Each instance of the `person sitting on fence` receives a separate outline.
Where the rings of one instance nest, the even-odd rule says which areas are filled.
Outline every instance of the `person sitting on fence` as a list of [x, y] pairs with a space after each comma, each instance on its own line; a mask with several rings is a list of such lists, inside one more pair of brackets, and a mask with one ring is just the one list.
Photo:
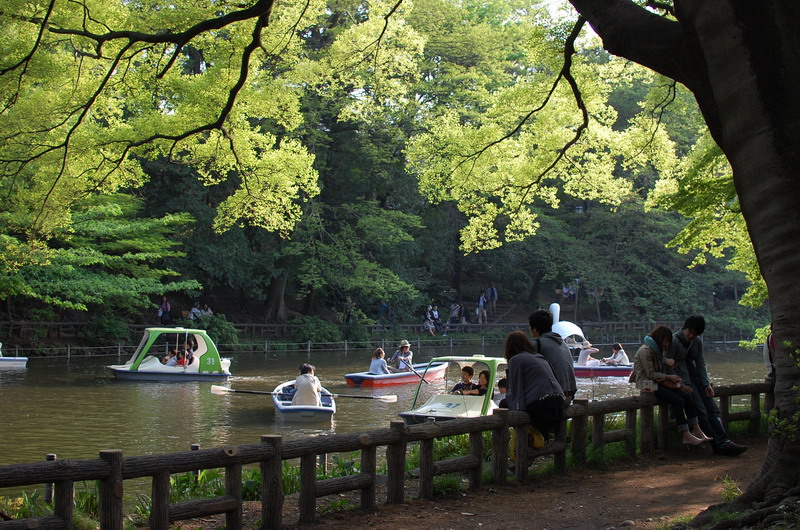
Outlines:
[[372, 358], [368, 373], [377, 375], [382, 374], [388, 374], [392, 373], [389, 368], [385, 359], [385, 351], [381, 348], [376, 348], [372, 356]]
[[171, 349], [168, 353], [163, 362], [166, 366], [177, 366], [177, 350], [175, 349]]
[[193, 321], [198, 320], [201, 318], [202, 314], [200, 307], [199, 302], [194, 302], [189, 312], [189, 319]]
[[582, 341], [582, 348], [579, 355], [578, 360], [576, 363], [577, 366], [596, 366], [600, 365], [600, 361], [597, 359], [592, 357], [591, 354], [599, 352], [599, 349], [593, 347], [591, 343], [587, 340]]
[[669, 350], [672, 343], [672, 331], [665, 326], [658, 326], [645, 337], [644, 342], [635, 355], [633, 369], [629, 381], [635, 383], [640, 390], [652, 391], [659, 400], [668, 404], [679, 429], [682, 433], [682, 442], [686, 445], [695, 446], [710, 440], [703, 432], [699, 425], [696, 410], [689, 394], [682, 390], [684, 383], [678, 375], [665, 373], [667, 364], [664, 358], [664, 352]]
[[463, 392], [464, 394], [469, 395], [475, 395], [482, 396], [487, 393], [490, 374], [489, 370], [484, 370], [479, 373], [479, 378], [477, 387], [476, 387], [471, 390]]
[[506, 398], [507, 391], [508, 385], [506, 378], [502, 378], [498, 381], [497, 386], [498, 393], [494, 399], [495, 403], [502, 408], [507, 408], [507, 402], [503, 403]]
[[435, 328], [436, 328], [434, 320], [432, 314], [432, 306], [428, 305], [426, 310], [423, 316], [423, 330], [427, 332], [432, 336], [436, 336]]
[[509, 409], [526, 411], [530, 418], [530, 424], [546, 439], [549, 433], [555, 433], [563, 419], [566, 405], [564, 393], [547, 358], [540, 354], [524, 332], [517, 330], [509, 334], [506, 340], [504, 355], [508, 362], [508, 385], [506, 400]]
[[464, 366], [461, 371], [461, 382], [455, 385], [451, 391], [451, 393], [458, 394], [466, 394], [478, 389], [478, 385], [472, 382], [471, 378], [474, 376], [474, 369], [470, 366]]
[[612, 356], [601, 359], [604, 364], [615, 366], [618, 365], [629, 365], [631, 364], [629, 359], [621, 344], [620, 343], [616, 343], [612, 345]]
[[391, 372], [413, 371], [412, 367], [413, 353], [410, 349], [410, 345], [409, 341], [404, 339], [401, 342], [398, 348], [390, 359], [389, 363], [396, 363], [396, 368], [390, 367]]
[[300, 374], [296, 379], [295, 384], [295, 392], [292, 398], [291, 405], [321, 406], [321, 394], [322, 388], [321, 383], [315, 375], [315, 366], [304, 362], [299, 368]]

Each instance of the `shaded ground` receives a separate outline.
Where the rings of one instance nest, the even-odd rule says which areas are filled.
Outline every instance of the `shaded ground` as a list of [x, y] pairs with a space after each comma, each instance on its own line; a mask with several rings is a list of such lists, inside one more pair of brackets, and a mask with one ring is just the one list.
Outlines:
[[[323, 510], [319, 525], [298, 525], [297, 496], [286, 498], [283, 521], [285, 528], [313, 528], [317, 526], [334, 529], [370, 528], [469, 529], [512, 529], [516, 528], [557, 529], [601, 529], [629, 527], [652, 529], [669, 527], [669, 523], [693, 515], [723, 499], [723, 476], [728, 478], [744, 489], [759, 472], [766, 449], [766, 439], [736, 439], [751, 448], [736, 458], [713, 455], [709, 448], [663, 453], [616, 463], [608, 470], [586, 469], [569, 471], [566, 476], [550, 475], [531, 479], [529, 483], [521, 484], [511, 481], [501, 486], [488, 485], [479, 489], [429, 501], [416, 499], [416, 481], [408, 480], [407, 501], [404, 505], [379, 505], [375, 511], [365, 512], [355, 509], [331, 513], [326, 507], [358, 506], [358, 493], [320, 498], [317, 505]], [[204, 529], [223, 528], [222, 517], [186, 521], [180, 528]], [[245, 528], [256, 528], [260, 514], [259, 503], [247, 503]], [[379, 502], [385, 500], [385, 491], [379, 488], [377, 498]]]

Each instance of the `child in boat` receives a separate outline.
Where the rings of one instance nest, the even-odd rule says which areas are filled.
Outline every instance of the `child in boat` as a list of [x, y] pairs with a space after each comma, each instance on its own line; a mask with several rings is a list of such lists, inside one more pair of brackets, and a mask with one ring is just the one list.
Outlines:
[[466, 391], [462, 393], [469, 395], [476, 395], [481, 396], [485, 395], [488, 389], [488, 384], [490, 373], [488, 370], [484, 370], [479, 373], [479, 379], [477, 387]]
[[[497, 383], [498, 395], [494, 399], [495, 403], [499, 404], [506, 398], [506, 394], [508, 386], [507, 379], [502, 377]], [[505, 406], [501, 408], [506, 408]]]
[[377, 375], [382, 374], [390, 374], [391, 372], [388, 367], [387, 363], [385, 359], [385, 351], [381, 348], [376, 348], [376, 349], [372, 356], [372, 359], [368, 373]]
[[470, 380], [474, 374], [474, 369], [470, 366], [464, 366], [461, 371], [461, 377], [462, 381], [454, 386], [450, 393], [459, 394], [465, 394], [473, 390], [477, 390], [478, 386]]
[[314, 375], [315, 371], [315, 367], [307, 363], [303, 363], [299, 368], [301, 374], [296, 378], [295, 385], [295, 391], [291, 405], [321, 406], [321, 398], [320, 394], [322, 389], [319, 379]]
[[173, 348], [169, 352], [167, 356], [164, 361], [165, 366], [177, 366], [177, 350]]
[[177, 366], [186, 366], [187, 364], [186, 354], [182, 351], [177, 354]]

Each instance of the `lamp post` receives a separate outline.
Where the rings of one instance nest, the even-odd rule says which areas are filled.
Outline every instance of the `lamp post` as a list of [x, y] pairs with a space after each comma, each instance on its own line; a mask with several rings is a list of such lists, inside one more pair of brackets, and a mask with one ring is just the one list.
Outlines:
[[577, 323], [578, 298], [579, 296], [579, 285], [580, 279], [576, 277], [575, 282], [575, 290], [574, 309], [573, 322]]

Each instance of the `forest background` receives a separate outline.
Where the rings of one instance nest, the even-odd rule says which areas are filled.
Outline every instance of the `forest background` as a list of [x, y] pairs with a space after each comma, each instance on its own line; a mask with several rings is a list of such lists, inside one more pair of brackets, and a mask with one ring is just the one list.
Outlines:
[[[248, 60], [229, 51], [248, 43], [249, 31], [232, 25], [185, 45], [143, 43], [140, 50], [105, 41], [107, 62], [90, 67], [100, 18], [129, 16], [133, 25], [153, 26], [147, 13], [128, 14], [88, 2], [82, 30], [45, 44], [32, 21], [48, 11], [0, 17], [8, 37], [0, 45], [3, 110], [0, 114], [0, 297], [8, 321], [88, 321], [91, 340], [128, 340], [126, 323], [157, 323], [156, 308], [162, 295], [168, 295], [175, 311], [188, 310], [194, 302], [208, 303], [219, 318], [243, 322], [298, 321], [326, 330], [325, 323], [375, 323], [383, 301], [391, 305], [397, 322], [420, 322], [426, 305], [437, 304], [444, 319], [454, 301], [472, 308], [491, 281], [497, 286], [501, 300], [531, 309], [557, 301], [556, 289], [575, 284], [586, 303], [576, 320], [677, 320], [699, 312], [720, 327], [755, 330], [766, 325], [765, 291], [738, 208], [729, 167], [709, 136], [692, 96], [678, 84], [604, 51], [592, 35], [577, 36], [553, 11], [529, 3], [421, 0], [392, 4], [338, 1], [283, 5]], [[179, 29], [206, 15], [203, 7], [180, 6], [165, 22]], [[51, 13], [54, 28], [67, 28], [69, 19], [84, 16], [74, 7]], [[352, 324], [341, 338], [363, 339]], [[238, 90], [236, 107], [224, 107], [234, 89]], [[563, 52], [577, 41], [581, 45], [574, 57]], [[41, 45], [30, 57], [31, 41]]]

